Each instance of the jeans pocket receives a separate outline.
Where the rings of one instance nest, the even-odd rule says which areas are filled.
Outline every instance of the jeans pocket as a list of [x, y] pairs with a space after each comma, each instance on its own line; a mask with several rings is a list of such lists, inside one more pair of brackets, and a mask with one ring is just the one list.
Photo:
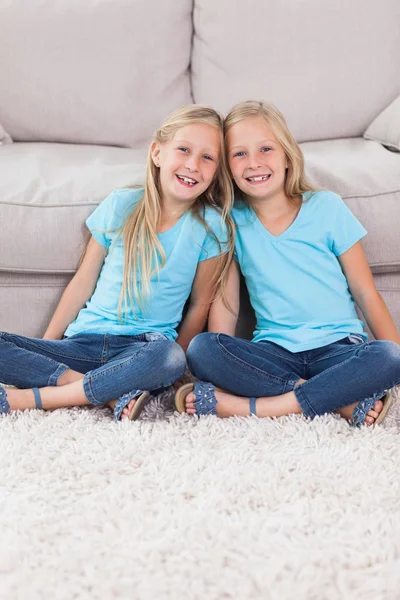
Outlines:
[[156, 332], [148, 332], [144, 334], [145, 338], [145, 340], [149, 342], [154, 341], [164, 340], [168, 340], [168, 338], [163, 334]]
[[354, 344], [361, 344], [365, 341], [363, 337], [359, 335], [355, 334], [352, 334], [348, 336], [349, 343]]

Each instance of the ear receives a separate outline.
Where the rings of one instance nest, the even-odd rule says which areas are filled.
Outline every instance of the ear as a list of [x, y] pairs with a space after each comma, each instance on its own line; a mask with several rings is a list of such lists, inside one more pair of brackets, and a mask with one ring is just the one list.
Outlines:
[[151, 155], [153, 162], [156, 167], [160, 167], [160, 156], [159, 158], [160, 152], [160, 143], [157, 141], [153, 141], [151, 145]]

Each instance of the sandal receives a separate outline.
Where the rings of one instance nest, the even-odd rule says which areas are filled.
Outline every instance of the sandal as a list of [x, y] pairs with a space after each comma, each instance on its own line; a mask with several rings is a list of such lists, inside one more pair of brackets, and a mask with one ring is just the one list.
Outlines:
[[[142, 392], [139, 390], [133, 393], [125, 394], [118, 399], [115, 405], [114, 410], [114, 421], [120, 421], [123, 409], [128, 405], [130, 401], [136, 398], [136, 401], [132, 409], [127, 418], [131, 421], [138, 419], [145, 406], [146, 406], [151, 397], [150, 393], [147, 391]], [[137, 396], [134, 394], [140, 394]]]
[[[186, 405], [185, 401], [188, 394], [194, 392], [196, 399], [194, 405], [198, 415], [217, 415], [216, 406], [217, 402], [218, 402], [215, 396], [215, 386], [212, 384], [199, 381], [200, 382], [190, 383], [186, 384], [179, 388], [175, 395], [175, 407], [178, 412], [182, 413], [186, 413]], [[250, 397], [249, 400], [250, 414], [256, 415], [256, 397]]]
[[392, 390], [388, 390], [388, 391], [382, 399], [383, 405], [382, 411], [380, 412], [378, 417], [376, 419], [374, 424], [377, 425], [381, 423], [385, 418], [387, 415], [390, 408], [391, 407], [394, 400], [394, 389], [390, 389]]
[[[8, 414], [10, 411], [10, 406], [7, 400], [7, 393], [4, 387], [0, 385], [0, 414]], [[37, 388], [31, 388], [33, 392], [35, 400], [35, 409], [43, 410], [39, 389]]]
[[359, 402], [353, 411], [352, 421], [352, 425], [357, 427], [361, 427], [365, 422], [367, 414], [378, 400], [382, 400], [383, 404], [382, 412], [380, 412], [373, 425], [377, 425], [381, 423], [386, 416], [393, 401], [393, 395], [391, 390], [389, 390], [380, 397], [375, 397], [380, 395], [375, 393], [375, 395]]

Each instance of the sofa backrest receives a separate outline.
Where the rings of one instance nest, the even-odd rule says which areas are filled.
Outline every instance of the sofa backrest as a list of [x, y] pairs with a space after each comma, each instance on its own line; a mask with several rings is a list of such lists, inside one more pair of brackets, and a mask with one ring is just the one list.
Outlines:
[[360, 136], [371, 122], [400, 92], [400, 0], [252, 0], [194, 0], [194, 32], [192, 63], [192, 82], [194, 101], [201, 103], [210, 103], [223, 112], [228, 111], [234, 103], [249, 99], [262, 99], [274, 102], [284, 114], [297, 139], [301, 141]]
[[100, 144], [133, 147], [141, 147], [146, 144], [154, 131], [168, 114], [179, 105], [191, 102], [190, 85], [188, 72], [192, 34], [192, 0], [173, 2], [158, 0], [6, 0], [0, 3], [0, 122], [15, 141], [49, 141]]

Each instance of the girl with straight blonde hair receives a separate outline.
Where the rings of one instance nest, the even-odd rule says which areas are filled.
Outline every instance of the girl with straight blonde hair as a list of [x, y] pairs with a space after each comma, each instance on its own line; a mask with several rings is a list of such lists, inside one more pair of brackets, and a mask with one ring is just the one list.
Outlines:
[[[392, 390], [400, 381], [400, 337], [383, 299], [377, 291], [360, 240], [367, 233], [339, 196], [332, 192], [314, 190], [305, 176], [303, 154], [289, 130], [283, 116], [273, 105], [256, 101], [248, 101], [235, 106], [225, 119], [225, 139], [229, 165], [236, 189], [236, 201], [232, 213], [236, 228], [235, 261], [231, 264], [227, 286], [227, 300], [234, 310], [232, 315], [218, 299], [213, 305], [209, 319], [211, 333], [199, 334], [190, 344], [187, 354], [189, 367], [194, 375], [202, 381], [184, 386], [176, 394], [176, 409], [192, 414], [215, 414], [221, 417], [250, 414], [273, 417], [302, 412], [309, 417], [335, 411], [355, 425], [381, 423], [396, 397]], [[239, 305], [239, 268], [243, 274], [256, 316], [256, 328], [252, 342], [234, 337]], [[363, 322], [357, 316], [354, 301], [358, 304], [376, 340], [368, 341]]]
[[[212, 300], [218, 296], [224, 302], [224, 289], [233, 248], [233, 225], [229, 216], [233, 196], [223, 148], [223, 120], [217, 112], [207, 106], [191, 105], [176, 110], [157, 131], [148, 153], [145, 188], [114, 190], [86, 220], [91, 237], [81, 264], [62, 297], [43, 339], [31, 338], [0, 332], [0, 381], [22, 389], [0, 387], [0, 412], [31, 408], [51, 409], [88, 404], [113, 406], [116, 421], [122, 418], [136, 419], [150, 396], [149, 392], [170, 386], [183, 375], [186, 366], [185, 351], [191, 339], [203, 330]], [[190, 294], [190, 303], [178, 335], [176, 329], [181, 320], [184, 306]]]

